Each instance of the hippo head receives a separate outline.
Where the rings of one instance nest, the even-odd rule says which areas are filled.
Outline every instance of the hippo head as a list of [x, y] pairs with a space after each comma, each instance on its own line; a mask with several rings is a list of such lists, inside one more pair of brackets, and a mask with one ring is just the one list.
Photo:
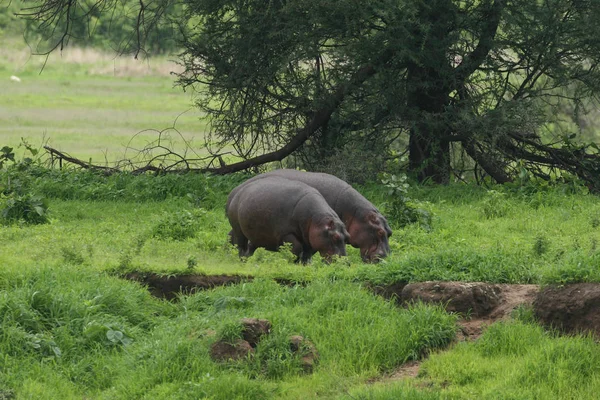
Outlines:
[[349, 240], [350, 236], [343, 223], [338, 218], [326, 217], [312, 223], [309, 229], [309, 241], [310, 245], [314, 250], [318, 251], [327, 262], [331, 261], [333, 255], [346, 256], [345, 244]]
[[348, 227], [350, 238], [349, 242], [352, 246], [360, 249], [361, 256], [364, 262], [377, 262], [381, 259], [387, 257], [391, 251], [389, 245], [389, 237], [393, 234], [385, 218], [376, 210], [370, 210], [355, 216], [351, 221]]

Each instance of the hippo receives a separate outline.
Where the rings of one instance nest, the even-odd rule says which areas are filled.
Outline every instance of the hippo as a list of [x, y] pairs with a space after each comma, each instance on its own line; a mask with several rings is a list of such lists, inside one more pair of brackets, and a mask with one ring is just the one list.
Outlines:
[[330, 261], [333, 255], [346, 256], [345, 243], [350, 237], [343, 223], [318, 191], [308, 185], [279, 177], [273, 176], [249, 182], [244, 182], [230, 193], [226, 206], [226, 213], [232, 227], [230, 234], [231, 243], [238, 247], [240, 257], [252, 255], [257, 247], [262, 247], [275, 252], [285, 242], [292, 244], [292, 251], [297, 257], [296, 262], [307, 263], [317, 250], [326, 261]]
[[323, 197], [344, 223], [350, 235], [349, 245], [360, 249], [360, 253], [364, 262], [377, 262], [390, 254], [389, 238], [393, 233], [386, 219], [375, 206], [350, 185], [344, 181], [332, 175], [324, 173], [307, 172], [290, 169], [280, 169], [258, 175], [246, 181], [242, 185], [266, 178], [279, 177], [306, 184], [318, 190]]

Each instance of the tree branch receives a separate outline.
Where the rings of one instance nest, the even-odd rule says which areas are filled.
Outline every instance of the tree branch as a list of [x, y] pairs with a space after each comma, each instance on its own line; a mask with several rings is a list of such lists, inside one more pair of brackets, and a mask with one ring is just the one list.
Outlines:
[[502, 11], [504, 7], [504, 0], [494, 0], [489, 9], [483, 14], [487, 22], [483, 29], [478, 43], [474, 50], [464, 58], [460, 65], [456, 67], [456, 77], [454, 90], [457, 90], [462, 83], [482, 64], [493, 46], [493, 41], [495, 36], [501, 19]]
[[321, 127], [330, 119], [332, 114], [335, 112], [347, 95], [376, 73], [375, 69], [372, 65], [368, 65], [359, 69], [354, 75], [350, 81], [338, 87], [333, 94], [326, 105], [315, 113], [311, 119], [304, 128], [300, 129], [296, 135], [289, 140], [287, 144], [278, 150], [236, 163], [222, 166], [218, 168], [206, 168], [204, 171], [219, 174], [226, 174], [244, 170], [270, 162], [282, 160], [296, 150], [303, 144]]

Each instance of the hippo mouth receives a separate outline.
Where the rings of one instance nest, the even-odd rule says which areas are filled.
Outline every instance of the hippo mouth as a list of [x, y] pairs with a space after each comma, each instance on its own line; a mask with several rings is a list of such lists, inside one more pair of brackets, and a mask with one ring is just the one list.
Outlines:
[[380, 245], [375, 248], [375, 250], [368, 249], [363, 252], [361, 250], [361, 257], [364, 263], [371, 263], [375, 264], [378, 263], [389, 255], [390, 251], [388, 250], [386, 251], [384, 246]]
[[363, 262], [367, 263], [376, 264], [380, 262], [386, 256], [374, 255], [372, 256], [363, 256], [362, 258]]

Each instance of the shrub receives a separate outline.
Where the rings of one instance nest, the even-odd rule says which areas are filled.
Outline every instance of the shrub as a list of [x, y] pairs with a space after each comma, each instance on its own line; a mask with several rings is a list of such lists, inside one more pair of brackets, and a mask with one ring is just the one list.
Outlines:
[[415, 223], [418, 224], [428, 231], [432, 228], [432, 217], [430, 212], [417, 206], [407, 195], [409, 186], [406, 175], [397, 176], [383, 173], [381, 181], [388, 190], [388, 194], [389, 200], [384, 205], [386, 215], [400, 227]]
[[2, 207], [0, 213], [2, 220], [6, 223], [12, 223], [20, 221], [30, 224], [43, 224], [48, 222], [48, 205], [46, 200], [40, 196], [36, 196], [29, 193], [21, 195], [12, 193], [4, 197], [2, 203]]

